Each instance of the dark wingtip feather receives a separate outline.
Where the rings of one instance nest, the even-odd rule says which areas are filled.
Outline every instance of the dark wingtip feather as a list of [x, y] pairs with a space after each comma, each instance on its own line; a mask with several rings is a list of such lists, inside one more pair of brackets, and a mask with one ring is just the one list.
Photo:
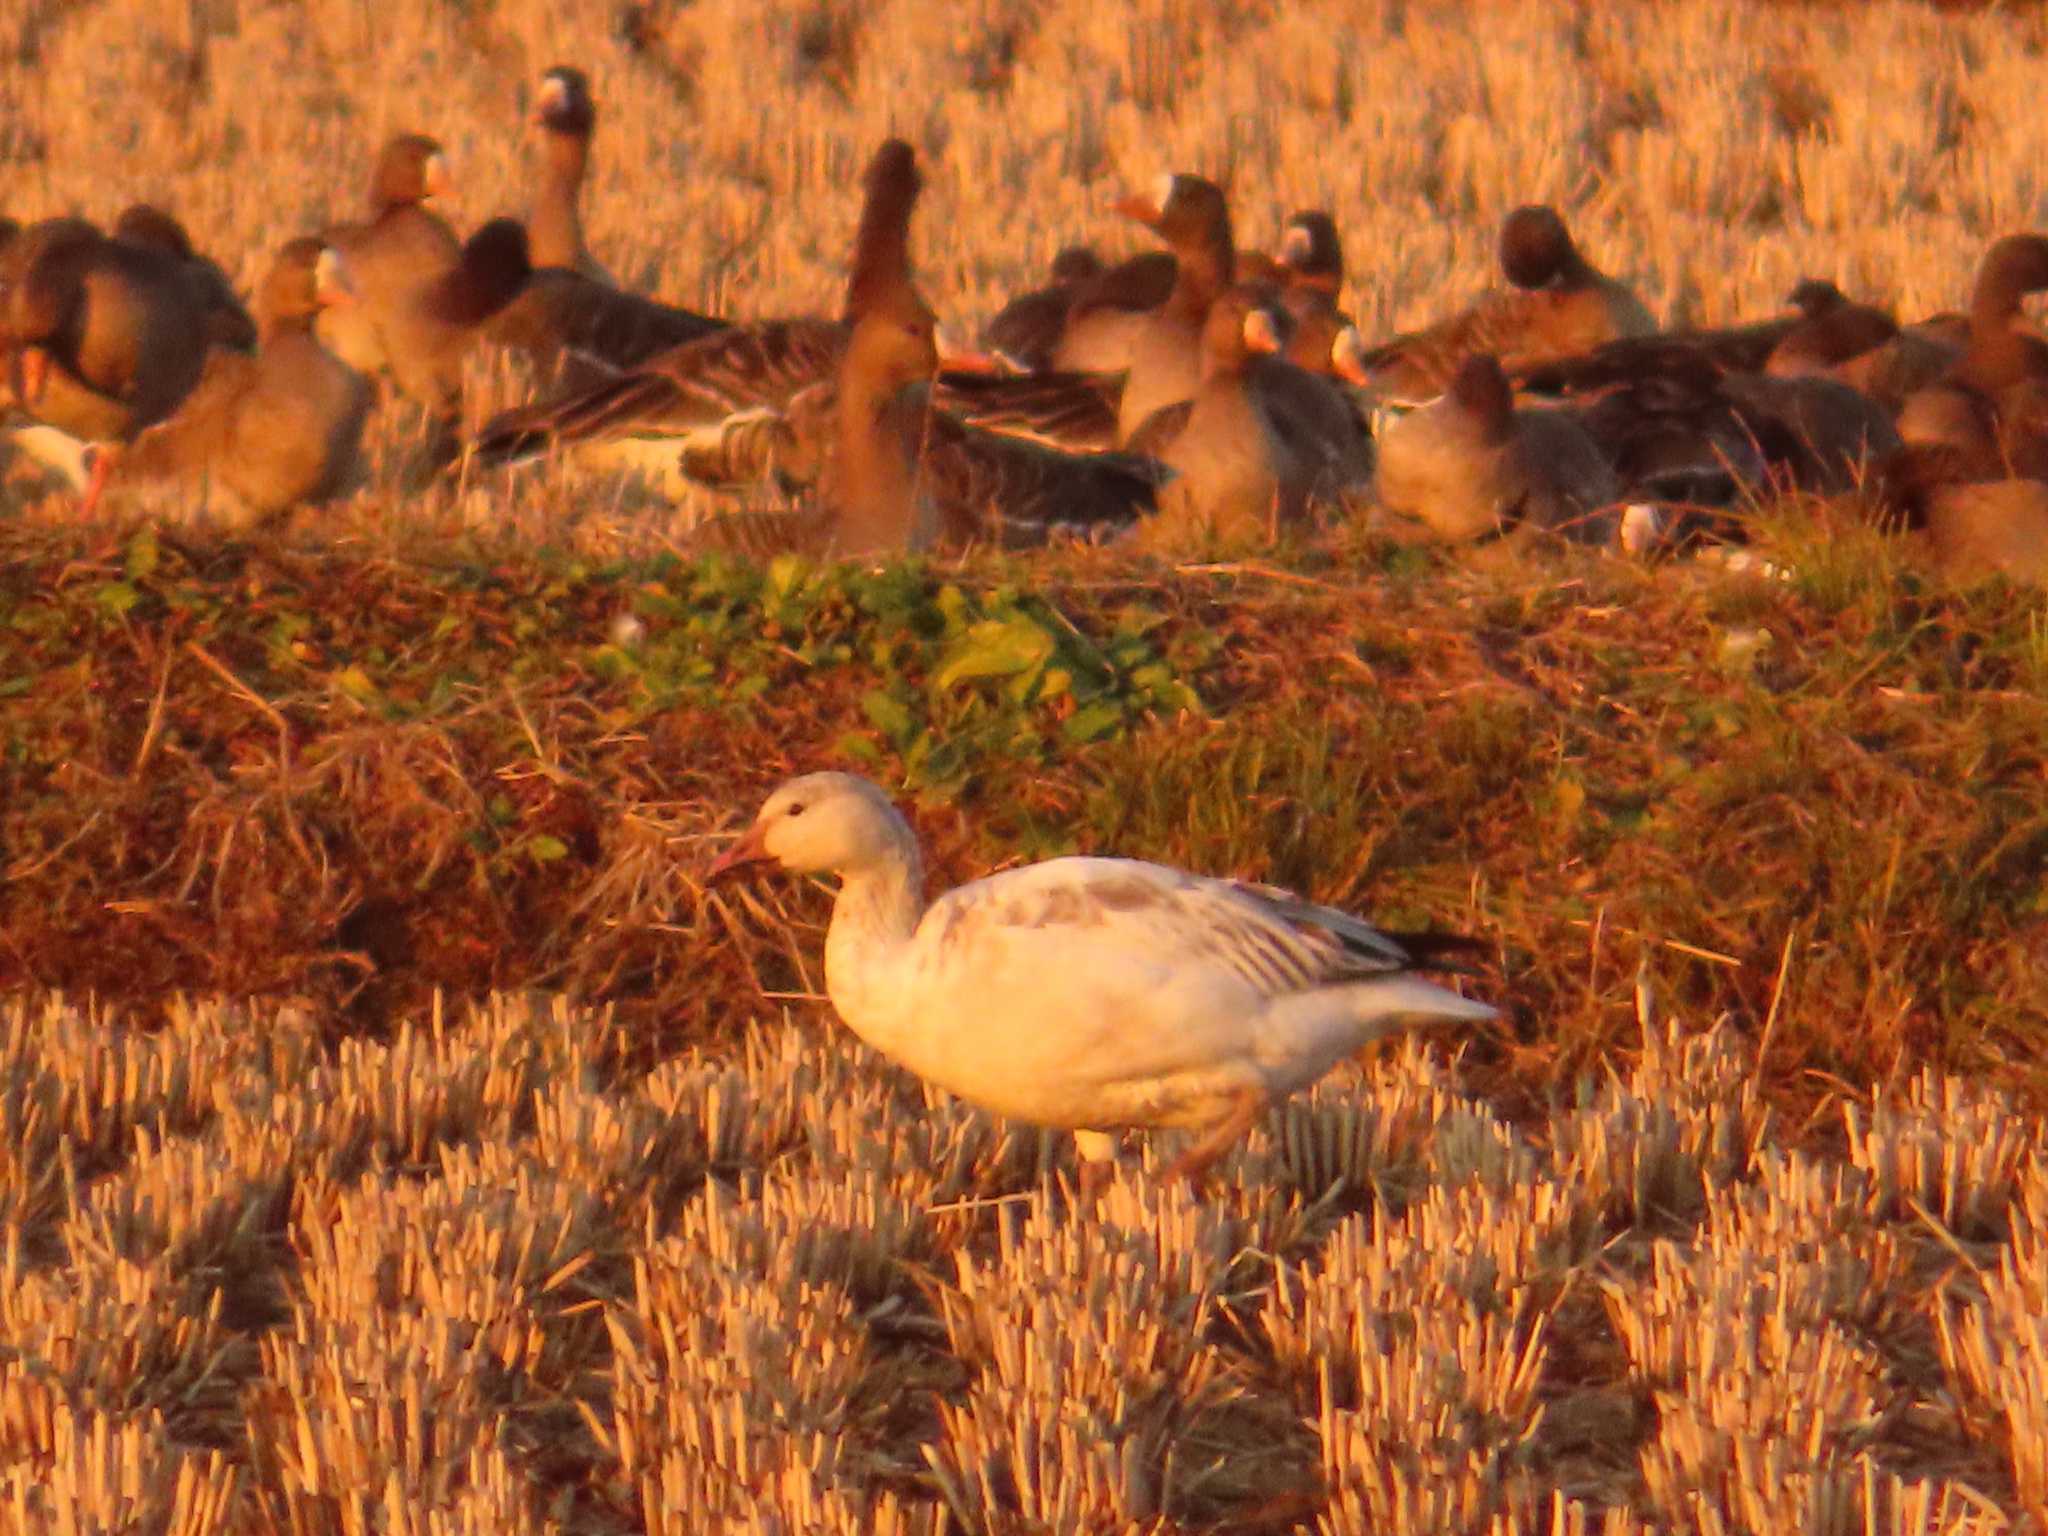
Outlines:
[[1406, 953], [1415, 968], [1451, 972], [1457, 974], [1473, 974], [1477, 970], [1472, 961], [1491, 952], [1495, 947], [1489, 940], [1451, 933], [1380, 929], [1381, 933]]
[[922, 185], [913, 148], [904, 141], [892, 138], [882, 144], [871, 159], [863, 178], [865, 195], [846, 298], [846, 317], [851, 320], [886, 296], [895, 293], [911, 282], [908, 243], [909, 222]]

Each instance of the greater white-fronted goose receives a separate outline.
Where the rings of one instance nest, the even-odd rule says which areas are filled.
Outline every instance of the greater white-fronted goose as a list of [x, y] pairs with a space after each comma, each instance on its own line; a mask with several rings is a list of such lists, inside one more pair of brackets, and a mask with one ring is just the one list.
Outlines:
[[594, 258], [586, 245], [581, 216], [581, 199], [596, 122], [596, 106], [583, 70], [560, 64], [542, 75], [530, 121], [538, 136], [541, 175], [528, 221], [529, 246], [535, 267], [574, 270], [597, 281], [616, 286], [615, 280]]
[[1909, 393], [1928, 384], [1952, 367], [1961, 354], [1959, 348], [1923, 326], [1901, 327], [1892, 316], [1874, 306], [1852, 303], [1826, 280], [1806, 279], [1792, 296], [1806, 314], [1772, 349], [1761, 371], [1769, 377], [1824, 377], [1854, 388], [1895, 414]]
[[[1203, 327], [1210, 303], [1234, 281], [1236, 258], [1227, 203], [1220, 186], [1201, 177], [1179, 173], [1165, 179], [1152, 197], [1129, 197], [1119, 204], [1119, 211], [1151, 228], [1172, 251], [1175, 264], [1173, 285], [1163, 304], [1143, 313], [1095, 311], [1077, 314], [1070, 322], [1055, 362], [1062, 370], [1092, 372], [1126, 370], [1126, 382], [1119, 406], [1119, 437], [1126, 441], [1154, 411], [1192, 397], [1201, 380]], [[1106, 355], [1096, 348], [1099, 315], [1115, 334], [1106, 339], [1129, 348], [1124, 363], [1089, 361]]]
[[2028, 294], [2048, 289], [2048, 237], [2028, 233], [2004, 237], [1993, 244], [1981, 262], [1970, 303], [1968, 342], [1962, 357], [1943, 379], [1975, 390], [1995, 401], [2007, 387], [2048, 378], [2048, 343], [2026, 327], [2021, 300]]
[[1508, 381], [1494, 357], [1482, 354], [1466, 358], [1439, 399], [1386, 423], [1377, 443], [1376, 497], [1393, 533], [1430, 542], [1465, 542], [1548, 533], [1588, 543], [1611, 543], [1619, 526], [1615, 506], [1621, 488], [1614, 472], [1585, 430], [1565, 410], [1516, 408]]
[[1900, 425], [1914, 437], [1879, 464], [1866, 489], [1877, 515], [1901, 528], [1933, 567], [1964, 579], [1999, 573], [2023, 580], [2048, 583], [2048, 440], [2037, 436], [2002, 444], [1979, 395], [1960, 389], [1930, 389], [1918, 395]]
[[1467, 358], [1482, 353], [1493, 356], [1512, 375], [1551, 360], [1578, 357], [1619, 338], [1651, 336], [1658, 327], [1628, 286], [1598, 271], [1580, 253], [1559, 214], [1541, 205], [1516, 208], [1502, 224], [1499, 261], [1512, 290], [1487, 294], [1462, 313], [1367, 350], [1359, 360], [1363, 385], [1389, 401], [1414, 402], [1440, 393]]
[[[517, 220], [499, 217], [481, 226], [460, 246], [455, 264], [434, 278], [385, 303], [378, 322], [391, 375], [403, 392], [426, 405], [437, 426], [452, 428], [459, 413], [464, 355], [481, 335], [485, 325], [522, 291], [531, 274], [525, 227]], [[344, 251], [341, 256], [353, 275], [353, 264]], [[323, 308], [322, 317], [343, 306]]]
[[533, 273], [519, 296], [489, 322], [487, 339], [528, 359], [549, 378], [565, 356], [612, 371], [630, 370], [663, 352], [725, 328], [721, 321], [620, 289], [591, 255], [584, 240], [579, 204], [597, 112], [583, 71], [559, 65], [542, 77], [533, 121], [540, 143], [541, 173], [528, 228]]
[[1177, 543], [1207, 533], [1236, 537], [1300, 521], [1312, 499], [1330, 500], [1372, 484], [1373, 460], [1371, 436], [1342, 391], [1329, 378], [1300, 368], [1284, 356], [1289, 321], [1267, 288], [1241, 284], [1213, 302], [1204, 332], [1204, 378], [1194, 398], [1156, 413], [1133, 439], [1133, 450], [1157, 456], [1174, 475], [1160, 496], [1162, 513], [1146, 530], [1147, 539]]
[[[631, 438], [685, 453], [684, 475], [693, 480], [749, 483], [772, 475], [786, 491], [808, 489], [811, 512], [783, 522], [795, 541], [836, 553], [867, 554], [979, 542], [1033, 545], [1063, 531], [1090, 538], [1126, 527], [1151, 508], [1156, 466], [1117, 455], [1074, 455], [967, 425], [933, 406], [931, 385], [938, 366], [935, 320], [910, 275], [907, 226], [922, 184], [910, 146], [891, 139], [878, 150], [864, 175], [865, 196], [842, 320], [741, 327], [670, 354], [659, 366], [585, 395], [572, 411], [521, 416], [486, 429], [485, 451], [504, 455], [563, 431], [601, 434], [615, 422], [614, 443]], [[753, 409], [711, 418], [712, 392], [733, 393], [722, 368], [707, 381], [704, 355], [710, 348], [772, 366], [772, 381], [750, 373]], [[646, 425], [663, 412], [673, 431], [649, 437]]]
[[1285, 354], [1288, 360], [1310, 372], [1332, 373], [1332, 347], [1350, 322], [1338, 304], [1344, 280], [1344, 259], [1340, 235], [1329, 213], [1308, 209], [1292, 216], [1284, 230], [1278, 251], [1278, 264], [1282, 274], [1277, 293], [1292, 323]]
[[95, 464], [87, 511], [101, 487], [170, 493], [180, 514], [232, 529], [246, 529], [298, 505], [315, 503], [353, 488], [360, 475], [359, 445], [371, 398], [367, 380], [321, 345], [314, 333], [314, 318], [324, 306], [354, 302], [344, 257], [307, 236], [280, 247], [256, 294], [260, 349], [254, 356], [217, 348], [199, 384], [170, 417], [140, 433], [129, 447], [104, 449]]
[[120, 441], [169, 414], [197, 382], [208, 351], [207, 321], [179, 263], [161, 253], [107, 238], [87, 221], [60, 217], [23, 230], [7, 249], [10, 277], [0, 329], [0, 350], [10, 356], [13, 392], [17, 406], [47, 424], [84, 440]]
[[825, 442], [813, 455], [822, 465], [817, 491], [829, 548], [839, 553], [865, 554], [980, 542], [1033, 545], [1062, 530], [1089, 537], [1127, 527], [1152, 506], [1154, 472], [1150, 466], [1113, 455], [1074, 455], [974, 428], [933, 407], [930, 385], [938, 369], [935, 320], [913, 280], [908, 253], [909, 220], [921, 187], [913, 151], [893, 139], [879, 148], [865, 175], [866, 195], [846, 297], [846, 344], [835, 374]]
[[[404, 343], [394, 332], [405, 329], [401, 316], [416, 306], [423, 291], [456, 269], [463, 248], [453, 229], [426, 204], [452, 186], [446, 155], [437, 141], [422, 134], [402, 134], [389, 139], [379, 151], [370, 178], [367, 222], [334, 225], [320, 235], [324, 243], [342, 253], [358, 292], [357, 303], [324, 311], [316, 324], [320, 339], [332, 352], [369, 377], [398, 369], [393, 352]], [[450, 413], [453, 405], [437, 388], [416, 395], [403, 379], [399, 386], [436, 416]], [[422, 370], [414, 369], [415, 383], [423, 383]]]
[[1788, 311], [1767, 318], [1728, 325], [1621, 338], [1600, 344], [1582, 355], [1523, 365], [1509, 373], [1518, 390], [1541, 395], [1577, 397], [1664, 373], [1720, 375], [1763, 371], [1772, 352], [1797, 330], [1829, 313], [1844, 298], [1832, 283], [1808, 279], [1797, 285], [1788, 297]]
[[112, 238], [137, 247], [161, 253], [179, 264], [193, 293], [193, 301], [206, 316], [208, 335], [213, 344], [241, 351], [253, 350], [258, 341], [257, 324], [242, 304], [222, 267], [195, 249], [188, 232], [177, 218], [151, 204], [139, 203], [122, 210], [113, 227]]

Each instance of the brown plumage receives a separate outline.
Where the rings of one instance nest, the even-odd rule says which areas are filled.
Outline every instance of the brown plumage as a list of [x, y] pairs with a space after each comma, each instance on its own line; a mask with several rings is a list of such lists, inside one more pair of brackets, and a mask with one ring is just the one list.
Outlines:
[[585, 74], [568, 66], [557, 66], [542, 77], [533, 121], [540, 144], [541, 171], [528, 228], [533, 273], [519, 295], [489, 322], [487, 339], [527, 358], [545, 377], [553, 377], [567, 354], [582, 363], [616, 371], [633, 369], [659, 354], [725, 328], [723, 322], [620, 289], [586, 248], [579, 204], [597, 114]]
[[1089, 285], [1102, 276], [1106, 268], [1091, 247], [1076, 246], [1060, 250], [1051, 264], [1047, 286], [1027, 292], [1009, 301], [981, 332], [981, 345], [1016, 370], [1027, 372], [1050, 370], [1071, 309]]
[[2022, 299], [2027, 294], [2048, 289], [2048, 237], [2028, 234], [2008, 236], [1994, 243], [1981, 262], [1970, 305], [1968, 343], [1961, 360], [1943, 377], [1995, 399], [2004, 389], [2027, 381], [2048, 379], [2048, 344], [2023, 327]]
[[118, 441], [167, 416], [197, 382], [209, 347], [206, 321], [179, 262], [161, 252], [109, 239], [84, 220], [51, 219], [20, 232], [7, 250], [9, 277], [4, 317], [0, 317], [0, 350], [10, 358], [15, 402], [35, 418], [83, 440]]
[[378, 153], [370, 179], [368, 221], [331, 226], [320, 238], [342, 254], [359, 295], [355, 304], [322, 312], [316, 329], [323, 344], [360, 372], [372, 377], [389, 372], [401, 390], [424, 407], [430, 417], [446, 423], [459, 411], [459, 384], [443, 365], [433, 328], [419, 323], [420, 302], [425, 291], [456, 270], [462, 259], [462, 245], [449, 225], [426, 204], [451, 186], [445, 154], [436, 140], [408, 133], [389, 140]]
[[1956, 394], [1922, 404], [1923, 417], [1938, 413], [1947, 419], [1938, 424], [1923, 418], [1917, 429], [1941, 433], [1909, 443], [1880, 463], [1868, 486], [1872, 510], [1907, 533], [1914, 547], [1935, 568], [1964, 579], [1998, 573], [2033, 582], [2048, 582], [2048, 444], [2037, 441], [2022, 445], [2015, 463], [1996, 442], [1991, 429], [1967, 395]]
[[[1152, 198], [1130, 197], [1118, 209], [1152, 229], [1174, 254], [1173, 285], [1163, 304], [1141, 313], [1098, 311], [1078, 312], [1070, 321], [1055, 360], [1062, 371], [1105, 372], [1128, 369], [1119, 408], [1119, 435], [1124, 441], [1157, 409], [1192, 397], [1201, 380], [1202, 329], [1211, 301], [1234, 281], [1236, 257], [1226, 199], [1220, 187], [1200, 177], [1182, 174], [1169, 177]], [[1115, 360], [1115, 351], [1125, 345], [1129, 350], [1121, 362]]]
[[1379, 438], [1376, 497], [1394, 532], [1432, 542], [1459, 542], [1550, 533], [1583, 542], [1610, 543], [1619, 525], [1614, 507], [1621, 490], [1614, 473], [1583, 428], [1565, 410], [1515, 409], [1509, 384], [1497, 361], [1484, 354], [1466, 359], [1440, 398], [1386, 424]]
[[1832, 283], [1809, 278], [1794, 290], [1793, 300], [1805, 314], [1774, 346], [1761, 371], [1772, 377], [1823, 377], [1851, 386], [1895, 414], [1907, 395], [1943, 374], [1960, 357], [1960, 349], [1921, 327], [1900, 327], [1892, 316], [1873, 306], [1851, 303]]
[[178, 263], [192, 292], [193, 301], [205, 315], [208, 336], [213, 345], [245, 351], [253, 349], [258, 340], [257, 324], [242, 304], [222, 267], [195, 249], [186, 229], [175, 217], [151, 205], [139, 203], [125, 208], [116, 220], [111, 237], [140, 248], [158, 250]]
[[[1217, 297], [1205, 323], [1203, 378], [1191, 402], [1155, 417], [1150, 432], [1165, 433], [1160, 418], [1170, 416], [1176, 423], [1157, 453], [1173, 476], [1160, 495], [1160, 513], [1146, 528], [1147, 540], [1179, 545], [1204, 535], [1267, 536], [1306, 517], [1310, 500], [1370, 481], [1370, 441], [1329, 383], [1274, 355], [1284, 344], [1286, 317], [1258, 289], [1241, 285]], [[1318, 391], [1328, 391], [1333, 414], [1325, 413]]]
[[256, 295], [261, 350], [254, 356], [220, 348], [212, 354], [200, 383], [168, 419], [142, 432], [126, 450], [109, 450], [94, 467], [94, 490], [103, 482], [115, 489], [168, 492], [167, 508], [229, 528], [245, 529], [298, 505], [317, 502], [353, 488], [360, 478], [359, 444], [370, 401], [367, 380], [324, 348], [314, 336], [314, 318], [324, 306], [352, 301], [343, 260], [312, 238], [300, 238], [280, 247]]
[[1549, 207], [1532, 206], [1515, 209], [1502, 224], [1499, 263], [1513, 289], [1486, 295], [1469, 308], [1429, 327], [1367, 350], [1358, 360], [1364, 386], [1391, 400], [1424, 400], [1442, 391], [1468, 357], [1488, 353], [1512, 376], [1554, 359], [1577, 357], [1618, 338], [1652, 336], [1657, 326], [1628, 286], [1597, 271], [1578, 250], [1561, 218]]
[[1123, 376], [1050, 372], [1031, 374], [990, 374], [947, 370], [938, 375], [933, 399], [939, 408], [969, 424], [1068, 451], [1093, 452], [1113, 449], [1117, 443], [1118, 408], [1123, 390]]
[[1285, 354], [1289, 361], [1314, 373], [1333, 373], [1332, 346], [1351, 322], [1338, 305], [1344, 279], [1344, 260], [1341, 239], [1333, 219], [1325, 212], [1309, 210], [1293, 214], [1283, 234], [1278, 254], [1281, 278], [1276, 294], [1292, 322]]

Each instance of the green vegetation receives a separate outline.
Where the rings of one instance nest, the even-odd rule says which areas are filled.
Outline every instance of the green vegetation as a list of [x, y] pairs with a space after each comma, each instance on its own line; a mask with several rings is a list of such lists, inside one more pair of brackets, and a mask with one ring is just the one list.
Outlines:
[[782, 773], [839, 763], [905, 790], [946, 883], [1010, 861], [1085, 848], [1287, 884], [1400, 925], [1464, 928], [1498, 945], [1485, 989], [1513, 1011], [1480, 1059], [1534, 1109], [1613, 1041], [1639, 964], [1684, 1007], [1770, 1031], [1765, 1070], [1774, 1093], [1802, 1103], [1929, 1063], [2044, 1086], [2039, 982], [2048, 935], [2048, 725], [2041, 597], [1998, 585], [1944, 590], [1895, 569], [1882, 542], [1787, 524], [1765, 550], [1794, 576], [1522, 557], [1475, 570], [1365, 542], [1305, 545], [1267, 562], [1167, 568], [1100, 551], [871, 570], [664, 556], [607, 563], [483, 540], [421, 558], [252, 546], [199, 557], [143, 532], [101, 549], [72, 534], [11, 530], [0, 594], [0, 833], [9, 877], [0, 892], [1, 979], [154, 1004], [169, 989], [308, 996], [373, 1031], [430, 995], [540, 986], [622, 1006], [654, 1049], [725, 1034], [769, 992], [805, 989], [806, 947], [784, 924], [820, 914], [815, 892], [703, 892], [695, 879], [717, 840]]

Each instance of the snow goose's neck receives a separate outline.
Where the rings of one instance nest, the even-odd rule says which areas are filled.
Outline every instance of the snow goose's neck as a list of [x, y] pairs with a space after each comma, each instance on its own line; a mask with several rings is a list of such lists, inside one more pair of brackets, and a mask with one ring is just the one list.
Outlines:
[[892, 808], [889, 835], [866, 859], [841, 871], [841, 884], [828, 931], [825, 957], [827, 990], [836, 1008], [854, 1031], [886, 1053], [897, 1043], [892, 1022], [902, 990], [896, 979], [905, 965], [926, 905], [922, 861], [915, 835]]

